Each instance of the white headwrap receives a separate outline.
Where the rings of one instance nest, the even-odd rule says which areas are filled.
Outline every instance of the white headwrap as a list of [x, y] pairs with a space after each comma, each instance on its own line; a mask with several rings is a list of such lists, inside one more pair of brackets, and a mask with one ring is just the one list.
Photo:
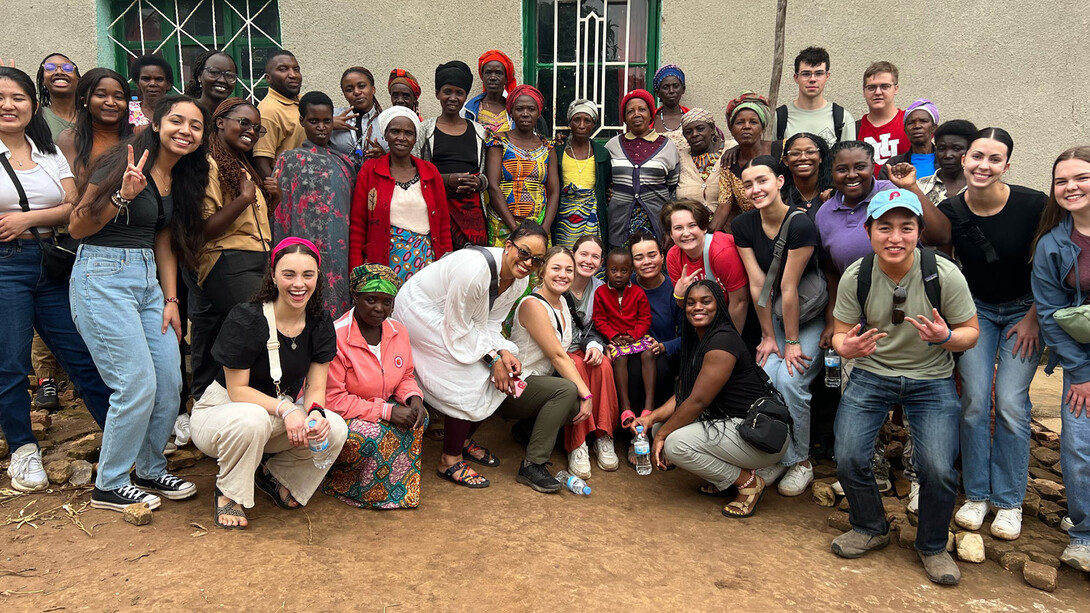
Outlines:
[[391, 106], [380, 113], [377, 119], [379, 125], [380, 133], [384, 135], [388, 126], [393, 119], [399, 117], [404, 117], [410, 119], [414, 125], [418, 139], [421, 134], [421, 123], [417, 113], [408, 108], [400, 106]]
[[599, 119], [599, 111], [596, 104], [586, 99], [576, 99], [569, 105], [566, 116], [569, 123], [573, 116], [578, 113], [585, 113], [589, 115], [593, 122], [597, 123]]

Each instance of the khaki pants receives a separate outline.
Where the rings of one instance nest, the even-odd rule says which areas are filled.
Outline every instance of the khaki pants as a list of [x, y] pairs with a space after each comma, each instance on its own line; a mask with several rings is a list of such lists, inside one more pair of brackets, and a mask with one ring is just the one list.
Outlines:
[[47, 346], [35, 330], [33, 339], [32, 348], [31, 360], [34, 373], [39, 379], [47, 379], [54, 378], [61, 370], [59, 365]]
[[[192, 441], [205, 454], [218, 459], [219, 470], [216, 485], [224, 495], [250, 509], [254, 504], [254, 474], [260, 464], [263, 454], [273, 454], [264, 465], [280, 484], [287, 488], [301, 505], [305, 505], [319, 486], [327, 471], [318, 469], [313, 462], [314, 455], [307, 446], [293, 447], [288, 440], [283, 420], [269, 413], [263, 408], [253, 403], [231, 402], [226, 389], [217, 382], [213, 382], [194, 405], [191, 418]], [[323, 454], [336, 459], [347, 437], [347, 425], [339, 415], [328, 410], [326, 414], [330, 425], [329, 447]]]

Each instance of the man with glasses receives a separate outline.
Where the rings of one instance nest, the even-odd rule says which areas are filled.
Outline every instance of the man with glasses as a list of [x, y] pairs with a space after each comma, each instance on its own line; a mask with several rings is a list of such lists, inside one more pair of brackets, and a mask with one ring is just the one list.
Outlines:
[[863, 77], [863, 93], [869, 111], [856, 124], [857, 137], [873, 146], [875, 151], [874, 159], [878, 169], [891, 158], [907, 151], [909, 147], [909, 141], [905, 129], [905, 112], [896, 106], [895, 97], [899, 90], [899, 72], [895, 65], [886, 61], [879, 61], [871, 64], [865, 71]]
[[830, 147], [838, 142], [857, 138], [854, 118], [840, 105], [827, 101], [824, 96], [824, 90], [831, 74], [829, 53], [822, 47], [808, 47], [799, 53], [794, 60], [795, 73], [793, 77], [799, 87], [799, 95], [794, 101], [777, 109], [777, 140], [782, 140], [800, 132], [807, 132], [823, 137]]
[[961, 407], [953, 377], [953, 354], [975, 346], [979, 333], [975, 307], [964, 277], [953, 262], [917, 247], [923, 216], [921, 200], [908, 190], [894, 189], [877, 193], [868, 205], [866, 228], [874, 253], [848, 266], [841, 280], [834, 310], [833, 348], [845, 359], [854, 359], [854, 367], [843, 393], [835, 424], [838, 477], [849, 502], [851, 530], [833, 540], [832, 551], [843, 558], [856, 558], [889, 544], [889, 525], [872, 469], [872, 456], [875, 440], [892, 404], [901, 403], [912, 426], [911, 433], [915, 447], [914, 463], [921, 482], [916, 549], [931, 581], [951, 585], [959, 583], [960, 570], [946, 551], [948, 529], [957, 493], [957, 473], [954, 466], [959, 446], [958, 430]]

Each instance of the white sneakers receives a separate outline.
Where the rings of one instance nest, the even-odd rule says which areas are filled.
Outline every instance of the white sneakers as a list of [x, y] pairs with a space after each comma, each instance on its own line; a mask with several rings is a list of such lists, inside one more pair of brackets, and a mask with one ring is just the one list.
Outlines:
[[914, 482], [910, 482], [910, 490], [906, 510], [911, 513], [918, 513], [919, 500], [920, 486], [918, 482], [912, 481]]
[[[888, 492], [892, 487], [891, 482], [887, 479], [876, 477], [876, 482], [878, 486], [880, 493]], [[831, 486], [835, 493], [840, 496], [844, 496], [844, 491], [839, 481], [835, 481]]]
[[1067, 533], [1072, 528], [1074, 524], [1069, 515], [1065, 515], [1065, 517], [1061, 520], [1060, 527], [1063, 532]]
[[778, 492], [784, 496], [797, 496], [803, 494], [813, 480], [813, 470], [812, 466], [805, 466], [801, 463], [797, 463], [788, 469], [778, 485]]
[[191, 430], [190, 415], [187, 413], [181, 413], [177, 417], [173, 431], [175, 438], [175, 445], [180, 448], [188, 444], [191, 438]]
[[1086, 572], [1090, 572], [1090, 545], [1083, 545], [1069, 544], [1065, 549], [1061, 557], [1062, 562], [1076, 569]]
[[599, 436], [595, 442], [595, 450], [597, 458], [597, 464], [603, 470], [609, 472], [616, 471], [619, 466], [619, 459], [615, 451], [613, 438], [608, 436]]
[[998, 509], [996, 513], [996, 517], [990, 527], [990, 532], [994, 537], [1005, 540], [1016, 540], [1020, 535], [1022, 520], [1022, 509], [1020, 508], [1002, 509]]
[[585, 441], [581, 445], [569, 453], [568, 464], [568, 470], [574, 475], [584, 479], [589, 479], [591, 475], [591, 469], [589, 451]]
[[777, 462], [767, 467], [755, 470], [757, 476], [761, 477], [767, 486], [771, 485], [781, 478], [787, 470], [787, 467]]
[[8, 474], [11, 478], [12, 488], [24, 492], [33, 492], [45, 489], [49, 483], [48, 478], [43, 466], [39, 449], [34, 443], [28, 443], [18, 448], [12, 455], [10, 464], [7, 470]]
[[959, 509], [954, 518], [957, 525], [967, 530], [974, 531], [980, 529], [989, 510], [989, 501], [966, 501], [963, 506]]

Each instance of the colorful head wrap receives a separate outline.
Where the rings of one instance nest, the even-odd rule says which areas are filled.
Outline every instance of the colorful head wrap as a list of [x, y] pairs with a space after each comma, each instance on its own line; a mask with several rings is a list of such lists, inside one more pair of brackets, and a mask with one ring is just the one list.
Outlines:
[[664, 80], [668, 77], [672, 76], [677, 77], [683, 86], [685, 85], [685, 76], [683, 71], [677, 66], [673, 64], [668, 64], [661, 67], [655, 74], [653, 78], [653, 89], [657, 92]]
[[351, 293], [366, 293], [375, 292], [396, 295], [402, 284], [401, 280], [393, 270], [387, 266], [379, 264], [369, 263], [357, 267], [352, 270], [350, 275], [349, 286]]
[[683, 128], [697, 122], [705, 122], [713, 126], [715, 125], [714, 118], [711, 112], [701, 108], [694, 108], [685, 113], [681, 120], [681, 127]]
[[393, 119], [399, 117], [404, 117], [410, 119], [414, 125], [418, 138], [421, 134], [421, 122], [419, 117], [416, 112], [405, 107], [397, 106], [392, 106], [381, 112], [377, 118], [380, 132], [384, 135], [388, 126]]
[[449, 84], [460, 88], [468, 92], [471, 88], [473, 79], [471, 70], [469, 66], [463, 62], [458, 60], [454, 60], [438, 66], [435, 71], [435, 87], [437, 92], [445, 85]]
[[908, 118], [911, 113], [916, 110], [924, 110], [930, 114], [935, 124], [939, 125], [939, 113], [936, 105], [932, 102], [930, 100], [921, 98], [915, 101], [908, 106], [905, 112], [904, 119], [905, 123], [907, 123]]
[[571, 102], [567, 110], [566, 118], [570, 122], [574, 115], [578, 113], [584, 113], [589, 115], [593, 122], [597, 123], [600, 115], [597, 105], [589, 100], [585, 99], [576, 99]]
[[506, 54], [498, 50], [490, 50], [485, 52], [479, 57], [478, 66], [478, 75], [483, 79], [483, 69], [484, 65], [491, 61], [498, 61], [503, 65], [507, 76], [507, 82], [505, 86], [505, 92], [509, 95], [516, 86], [515, 69], [512, 61]]
[[415, 99], [419, 99], [421, 92], [421, 88], [418, 81], [412, 74], [405, 70], [401, 69], [393, 69], [390, 74], [388, 82], [388, 91], [395, 84], [401, 83], [409, 87]]
[[771, 112], [767, 98], [747, 89], [738, 97], [729, 102], [726, 108], [726, 115], [729, 126], [732, 123], [737, 113], [744, 109], [750, 110], [757, 114], [762, 127], [766, 127], [769, 123]]
[[542, 93], [535, 87], [525, 84], [514, 87], [508, 94], [506, 101], [506, 109], [509, 115], [511, 113], [516, 100], [521, 96], [530, 96], [537, 105], [539, 112], [544, 109], [544, 98]]
[[277, 254], [284, 249], [293, 245], [302, 245], [308, 248], [316, 256], [319, 268], [321, 264], [321, 256], [319, 251], [315, 244], [306, 239], [298, 237], [287, 237], [279, 242], [273, 249], [271, 253], [271, 258], [270, 265], [274, 267]]
[[652, 115], [651, 122], [648, 126], [653, 126], [654, 117], [653, 113], [655, 108], [654, 99], [648, 91], [643, 89], [635, 89], [625, 95], [621, 102], [620, 109], [620, 114], [623, 122], [625, 115], [625, 111], [628, 103], [634, 99], [639, 99], [645, 102], [649, 111]]

